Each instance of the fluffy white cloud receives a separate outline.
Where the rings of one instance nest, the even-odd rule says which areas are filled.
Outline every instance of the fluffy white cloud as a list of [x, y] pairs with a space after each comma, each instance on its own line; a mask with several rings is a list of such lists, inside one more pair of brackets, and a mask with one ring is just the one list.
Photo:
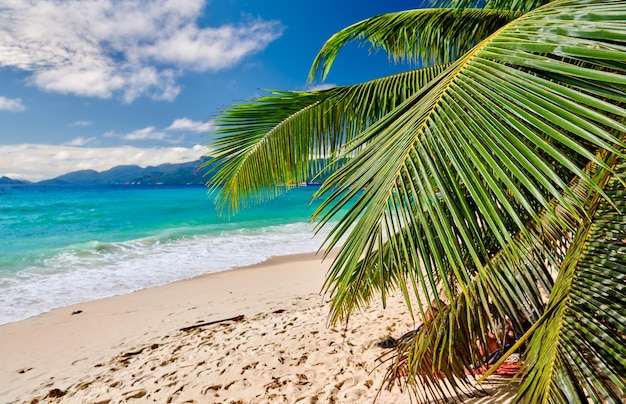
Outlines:
[[135, 141], [140, 140], [164, 140], [166, 136], [163, 132], [157, 131], [153, 126], [149, 126], [149, 127], [138, 129], [128, 134], [122, 135], [121, 138], [125, 140]]
[[[122, 134], [112, 131], [107, 132], [103, 134], [104, 137], [113, 138], [117, 138], [128, 141], [157, 140], [172, 144], [179, 143], [184, 140], [184, 132], [203, 133], [207, 133], [213, 126], [211, 122], [206, 122], [194, 121], [185, 117], [186, 118], [175, 119], [171, 125], [162, 130], [158, 129], [153, 126], [137, 129], [129, 133]], [[173, 132], [180, 133], [175, 138]]]
[[26, 109], [22, 102], [22, 100], [18, 98], [16, 99], [12, 99], [1, 96], [0, 97], [0, 111], [4, 110], [14, 112], [21, 112], [25, 110]]
[[60, 0], [22, 0], [3, 3], [0, 7], [0, 67], [10, 67], [32, 72], [31, 82], [43, 90], [91, 97], [108, 98], [118, 93], [125, 102], [131, 102], [139, 96], [148, 96], [156, 99], [173, 100], [181, 90], [176, 81], [177, 75], [186, 70], [203, 72], [228, 68], [238, 63], [246, 56], [263, 49], [271, 42], [281, 35], [283, 29], [278, 22], [250, 19], [238, 25], [227, 25], [216, 27], [200, 27], [197, 22], [204, 12], [205, 0], [84, 0], [79, 2]]
[[205, 133], [209, 131], [213, 126], [211, 122], [204, 122], [194, 121], [190, 119], [185, 117], [185, 118], [176, 119], [170, 126], [164, 129], [170, 131], [189, 131], [199, 133]]
[[191, 148], [176, 147], [158, 148], [140, 148], [129, 146], [98, 148], [28, 144], [8, 145], [0, 146], [0, 176], [7, 176], [14, 179], [24, 179], [32, 181], [38, 181], [55, 177], [59, 175], [78, 170], [89, 169], [100, 171], [106, 170], [118, 165], [131, 164], [142, 166], [157, 165], [165, 163], [182, 163], [196, 160], [209, 152], [205, 147], [198, 145]]

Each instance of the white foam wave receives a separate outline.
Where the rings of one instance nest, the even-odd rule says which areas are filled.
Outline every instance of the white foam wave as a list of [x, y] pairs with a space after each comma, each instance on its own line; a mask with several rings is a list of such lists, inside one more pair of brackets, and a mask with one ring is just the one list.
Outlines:
[[0, 278], [0, 324], [21, 320], [58, 307], [126, 293], [200, 275], [258, 263], [275, 256], [317, 251], [324, 239], [323, 233], [313, 237], [313, 227], [306, 223], [296, 223], [278, 226], [271, 226], [255, 230], [242, 229], [213, 236], [205, 235], [166, 241], [148, 238], [121, 243], [90, 242], [88, 248], [70, 250], [47, 260], [44, 266], [25, 270], [10, 278]]

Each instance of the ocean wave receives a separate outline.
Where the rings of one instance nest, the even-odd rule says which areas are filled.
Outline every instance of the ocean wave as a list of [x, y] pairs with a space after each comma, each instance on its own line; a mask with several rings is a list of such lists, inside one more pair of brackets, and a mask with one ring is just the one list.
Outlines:
[[95, 240], [71, 245], [42, 260], [38, 265], [25, 268], [9, 276], [0, 277], [0, 324], [16, 321], [59, 307], [134, 291], [200, 275], [258, 263], [275, 256], [318, 251], [324, 239], [324, 234], [313, 235], [313, 226], [305, 222], [261, 227], [255, 229], [222, 227], [219, 233], [207, 233], [195, 228], [193, 232], [186, 228], [169, 229], [154, 236], [112, 243]]

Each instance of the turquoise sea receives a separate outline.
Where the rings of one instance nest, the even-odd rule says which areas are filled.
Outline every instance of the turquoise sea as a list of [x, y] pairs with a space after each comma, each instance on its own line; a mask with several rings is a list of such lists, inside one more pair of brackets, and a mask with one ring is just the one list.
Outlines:
[[194, 186], [166, 187], [117, 186], [83, 187], [0, 186], [0, 324], [17, 321], [58, 307], [124, 293], [195, 276], [261, 262], [272, 256], [318, 251], [325, 233], [315, 235], [309, 218], [314, 208], [310, 206], [311, 197], [318, 188], [314, 186], [296, 188], [276, 200], [246, 210], [230, 218], [219, 218], [206, 188]]

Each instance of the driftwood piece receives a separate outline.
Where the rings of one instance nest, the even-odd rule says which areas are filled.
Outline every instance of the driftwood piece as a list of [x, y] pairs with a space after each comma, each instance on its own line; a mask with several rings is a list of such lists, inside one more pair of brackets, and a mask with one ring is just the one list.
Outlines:
[[243, 320], [244, 316], [245, 315], [239, 315], [237, 316], [225, 319], [217, 320], [209, 322], [206, 322], [189, 326], [178, 329], [181, 331], [187, 331], [198, 328], [206, 326], [224, 322], [231, 321], [239, 321]]

